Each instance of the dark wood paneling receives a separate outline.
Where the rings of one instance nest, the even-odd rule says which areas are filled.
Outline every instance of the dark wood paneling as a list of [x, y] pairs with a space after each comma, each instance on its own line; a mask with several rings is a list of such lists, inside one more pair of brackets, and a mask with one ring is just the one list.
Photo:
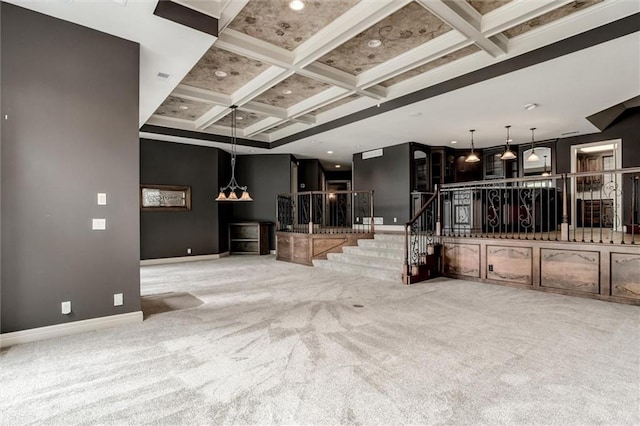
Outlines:
[[611, 289], [612, 296], [617, 296], [635, 299], [640, 299], [640, 254], [633, 254], [611, 253], [611, 278], [612, 282]]
[[443, 257], [445, 274], [449, 274], [476, 278], [480, 278], [480, 245], [474, 244], [448, 244], [444, 244], [444, 255]]
[[532, 284], [532, 248], [528, 247], [487, 246], [487, 278], [493, 280], [511, 282], [530, 285]]
[[353, 246], [357, 245], [358, 239], [372, 239], [374, 235], [370, 233], [328, 234], [308, 234], [298, 233], [276, 232], [276, 236], [278, 244], [276, 251], [276, 256], [277, 260], [289, 261], [295, 263], [312, 266], [312, 260], [317, 259], [327, 259], [327, 253], [341, 253], [344, 246]]
[[600, 253], [596, 251], [580, 251], [567, 248], [562, 250], [546, 249], [541, 249], [541, 286], [598, 294], [600, 290]]

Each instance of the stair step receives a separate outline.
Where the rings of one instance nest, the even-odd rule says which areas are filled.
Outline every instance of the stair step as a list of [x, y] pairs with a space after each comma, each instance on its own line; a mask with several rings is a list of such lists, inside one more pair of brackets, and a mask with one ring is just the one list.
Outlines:
[[397, 250], [404, 251], [404, 240], [401, 242], [390, 240], [360, 239], [362, 240], [358, 240], [358, 246], [365, 248], [371, 248], [393, 250]]
[[380, 258], [387, 259], [392, 259], [402, 261], [404, 260], [404, 250], [394, 250], [373, 248], [369, 248], [357, 246], [342, 246], [343, 253], [347, 253], [364, 256]]
[[379, 241], [390, 241], [400, 243], [400, 244], [404, 244], [404, 239], [405, 237], [404, 233], [400, 234], [385, 234], [377, 233], [375, 234], [374, 235], [374, 240]]
[[329, 253], [327, 256], [328, 260], [339, 262], [372, 267], [383, 269], [387, 269], [391, 271], [401, 271], [403, 266], [403, 260], [395, 259], [383, 258], [375, 256], [367, 256], [360, 253]]
[[353, 275], [364, 276], [384, 281], [401, 282], [401, 271], [392, 271], [385, 269], [373, 268], [373, 267], [350, 264], [328, 260], [313, 260], [314, 266], [321, 268]]

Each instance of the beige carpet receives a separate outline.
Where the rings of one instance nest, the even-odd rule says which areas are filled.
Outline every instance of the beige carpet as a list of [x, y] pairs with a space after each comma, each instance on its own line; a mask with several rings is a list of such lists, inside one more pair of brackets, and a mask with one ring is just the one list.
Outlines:
[[[188, 293], [174, 309], [151, 315], [140, 325], [100, 331], [3, 349], [0, 355], [0, 425], [44, 424], [51, 425], [86, 424], [353, 424], [376, 425], [415, 424], [640, 425], [640, 308], [471, 282], [443, 279], [410, 287], [274, 261], [273, 257], [234, 256], [214, 261], [142, 268], [143, 295]], [[190, 308], [194, 297], [204, 302]]]

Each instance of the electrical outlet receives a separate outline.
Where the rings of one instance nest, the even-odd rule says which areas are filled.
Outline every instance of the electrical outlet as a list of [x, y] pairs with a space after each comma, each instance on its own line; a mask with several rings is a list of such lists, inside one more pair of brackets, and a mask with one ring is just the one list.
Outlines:
[[123, 293], [118, 293], [113, 295], [114, 306], [122, 306], [123, 304]]
[[394, 223], [397, 223], [397, 219], [395, 216], [393, 219]]
[[107, 194], [105, 193], [97, 193], [97, 205], [106, 205], [107, 203]]
[[61, 303], [61, 313], [65, 315], [67, 315], [71, 313], [71, 301], [66, 301]]
[[191, 254], [191, 248], [187, 248], [187, 254]]
[[488, 265], [488, 270], [489, 272], [493, 272], [494, 270], [493, 265], [491, 264]]

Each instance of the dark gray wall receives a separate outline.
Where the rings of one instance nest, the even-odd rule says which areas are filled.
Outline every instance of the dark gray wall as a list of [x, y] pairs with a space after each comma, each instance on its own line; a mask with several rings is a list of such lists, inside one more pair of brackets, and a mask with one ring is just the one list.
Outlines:
[[[291, 156], [287, 154], [279, 154], [267, 155], [245, 155], [237, 157], [236, 175], [238, 182], [242, 185], [246, 185], [254, 201], [246, 203], [233, 203], [233, 221], [265, 221], [275, 223], [276, 219], [276, 195], [290, 192], [291, 178]], [[275, 249], [275, 226], [270, 226], [270, 249]]]
[[327, 181], [332, 180], [346, 180], [351, 181], [352, 177], [352, 173], [349, 169], [345, 171], [325, 171], [325, 178]]
[[[2, 238], [1, 242], [2, 282], [1, 329], [3, 333], [140, 310], [138, 191], [138, 136], [139, 48], [137, 44], [1, 2], [2, 112], [3, 121], [1, 144]], [[91, 231], [92, 218], [107, 218], [107, 231]], [[98, 206], [96, 199], [97, 192], [107, 192], [108, 206]], [[124, 293], [124, 306], [113, 307], [113, 293]], [[61, 315], [62, 301], [72, 301], [72, 315]]]
[[[398, 145], [383, 148], [384, 156], [363, 160], [361, 152], [353, 155], [353, 190], [374, 190], [374, 216], [383, 217], [384, 225], [402, 225], [410, 219], [410, 168], [411, 156], [409, 143]], [[397, 222], [392, 221], [397, 217]]]
[[640, 107], [636, 107], [628, 110], [624, 113], [609, 127], [602, 132], [560, 139], [558, 140], [556, 150], [556, 160], [557, 173], [569, 173], [571, 168], [571, 145], [609, 140], [620, 138], [623, 140], [622, 145], [623, 154], [622, 163], [622, 167], [635, 167], [640, 166]]
[[[304, 159], [298, 161], [298, 192], [315, 191], [322, 191], [322, 180], [323, 170], [318, 159]], [[303, 189], [300, 184], [305, 184]]]
[[230, 209], [226, 204], [214, 202], [220, 187], [227, 184], [229, 176], [225, 172], [221, 179], [218, 174], [223, 171], [219, 163], [230, 164], [228, 154], [215, 148], [140, 139], [140, 184], [187, 185], [191, 187], [191, 201], [192, 207], [190, 211], [148, 211], [140, 212], [140, 223], [141, 259], [147, 259], [188, 256], [187, 249], [191, 248], [191, 255], [217, 254], [226, 250], [226, 242], [221, 248], [221, 242], [226, 241], [226, 231], [221, 236], [221, 229], [227, 230], [227, 217]]

